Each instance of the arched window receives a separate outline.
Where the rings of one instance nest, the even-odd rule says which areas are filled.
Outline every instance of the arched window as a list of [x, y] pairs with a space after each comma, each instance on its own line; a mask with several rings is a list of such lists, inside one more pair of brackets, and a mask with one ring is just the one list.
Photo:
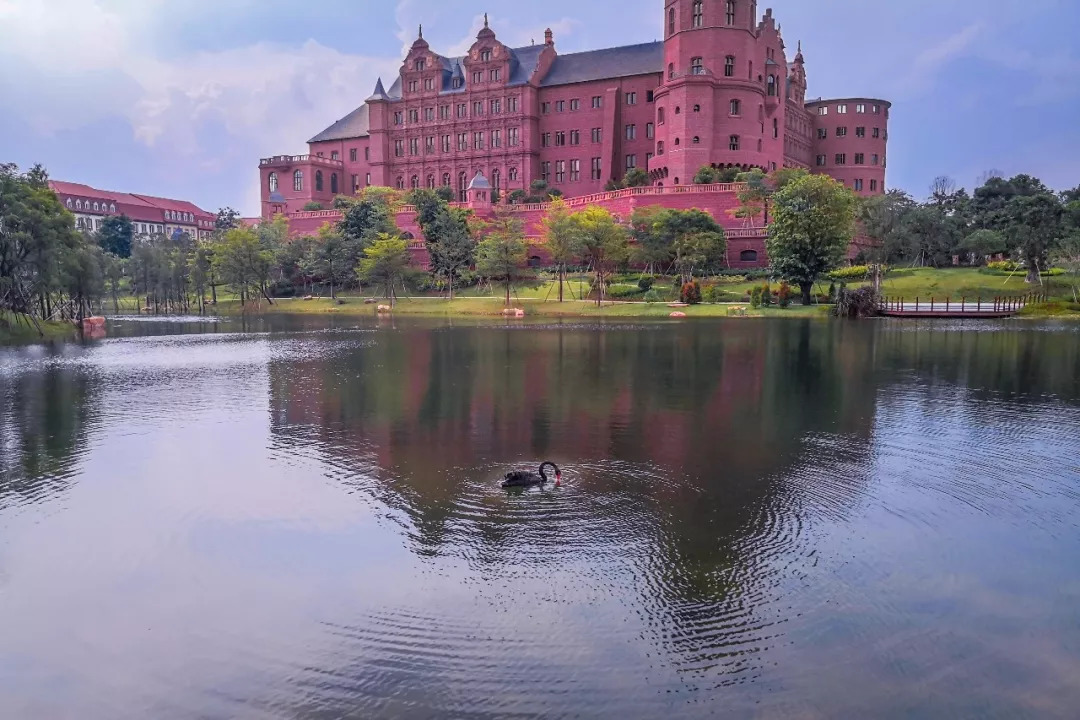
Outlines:
[[663, 107], [658, 108], [658, 124], [662, 126], [665, 122], [665, 112]]
[[758, 253], [754, 250], [744, 250], [740, 252], [740, 262], [757, 262], [758, 258]]
[[410, 185], [411, 189], [419, 189], [419, 179], [418, 175], [412, 175], [410, 179]]
[[703, 0], [695, 0], [693, 4], [692, 27], [699, 28], [703, 26]]
[[448, 187], [451, 185], [451, 177], [450, 173], [444, 173], [442, 176], [442, 185]]
[[664, 153], [664, 141], [659, 141], [657, 144], [657, 155], [663, 155]]
[[693, 112], [697, 113], [701, 111], [701, 107], [700, 104], [695, 104], [693, 107]]
[[315, 175], [315, 192], [323, 192], [323, 175], [321, 170], [316, 170]]
[[276, 172], [271, 172], [268, 177], [268, 184], [269, 192], [273, 193], [278, 190], [278, 177]]
[[767, 92], [768, 96], [775, 97], [777, 94], [777, 79], [775, 75], [770, 74], [768, 77], [767, 86]]
[[669, 62], [668, 69], [668, 80], [674, 79], [675, 75], [674, 64]]
[[668, 34], [674, 34], [675, 30], [676, 20], [676, 11], [674, 7], [669, 10], [668, 17]]
[[78, 210], [82, 210], [82, 201], [80, 200], [76, 200], [76, 209]]
[[300, 169], [294, 172], [294, 191], [303, 191], [303, 173]]
[[110, 203], [110, 210], [109, 208], [110, 213], [114, 213], [116, 212], [116, 208], [115, 204]]
[[93, 205], [93, 209], [95, 212], [99, 211], [99, 204], [98, 202], [94, 202]]
[[698, 136], [694, 136], [692, 140], [693, 144], [700, 144], [700, 137]]
[[731, 135], [729, 138], [729, 150], [734, 151], [738, 151], [740, 148], [740, 137], [737, 135]]
[[467, 185], [468, 181], [466, 172], [462, 171], [458, 173], [458, 187], [459, 201], [464, 203], [467, 199]]
[[435, 189], [435, 176], [432, 174], [428, 174], [426, 181], [426, 185], [428, 189]]
[[676, 106], [675, 111], [675, 115], [680, 115], [681, 113], [681, 108], [678, 106]]
[[510, 181], [516, 181], [518, 178], [518, 169], [515, 167], [510, 167], [508, 170], [508, 177]]
[[735, 56], [729, 55], [725, 57], [724, 76], [727, 77], [734, 77], [736, 59]]
[[71, 209], [73, 205], [71, 198], [67, 198], [66, 203], [66, 208]]
[[336, 195], [338, 192], [338, 177], [336, 173], [331, 173], [331, 193]]
[[396, 188], [400, 190], [405, 188], [405, 182], [403, 177], [399, 176], [396, 181]]
[[675, 146], [679, 146], [681, 144], [680, 139], [681, 138], [675, 138], [674, 143]]
[[497, 168], [492, 169], [492, 177], [491, 181], [492, 187], [496, 190], [501, 190], [501, 183], [500, 185], [501, 178], [501, 171]]

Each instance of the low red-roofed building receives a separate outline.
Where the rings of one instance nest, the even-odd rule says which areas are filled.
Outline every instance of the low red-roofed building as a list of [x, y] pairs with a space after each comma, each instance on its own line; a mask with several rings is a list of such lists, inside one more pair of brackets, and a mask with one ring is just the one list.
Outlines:
[[61, 181], [50, 181], [50, 185], [66, 208], [76, 216], [76, 228], [89, 231], [100, 229], [105, 218], [111, 215], [125, 215], [133, 222], [136, 235], [172, 234], [184, 231], [197, 240], [207, 240], [215, 228], [216, 214], [205, 211], [190, 202], [145, 195], [101, 190], [84, 184]]

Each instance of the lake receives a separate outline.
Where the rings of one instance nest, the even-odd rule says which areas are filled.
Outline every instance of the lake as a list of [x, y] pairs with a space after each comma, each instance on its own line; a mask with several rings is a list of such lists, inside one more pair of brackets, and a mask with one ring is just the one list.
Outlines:
[[[304, 317], [243, 322], [128, 321], [109, 324], [110, 338], [92, 343], [0, 349], [0, 718], [700, 718], [1076, 718], [1080, 692], [1080, 325], [1064, 323], [750, 320], [606, 324], [541, 324]], [[549, 459], [561, 465], [563, 486], [510, 493], [497, 487], [503, 473]]]

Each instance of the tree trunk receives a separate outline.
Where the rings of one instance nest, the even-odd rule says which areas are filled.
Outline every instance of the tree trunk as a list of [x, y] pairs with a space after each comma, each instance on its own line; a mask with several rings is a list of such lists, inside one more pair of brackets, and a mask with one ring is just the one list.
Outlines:
[[559, 283], [559, 297], [558, 299], [561, 304], [564, 300], [563, 289], [565, 278], [565, 266], [560, 264], [558, 269]]
[[508, 307], [510, 306], [510, 288], [511, 284], [508, 279], [506, 283], [505, 294], [505, 306]]
[[449, 299], [451, 302], [454, 298], [453, 272], [451, 272], [449, 275]]
[[1038, 266], [1033, 263], [1029, 263], [1026, 279], [1026, 283], [1031, 284], [1038, 284], [1041, 280]]
[[212, 303], [216, 305], [217, 304], [216, 289], [216, 284], [211, 284], [212, 296]]
[[809, 282], [801, 282], [799, 285], [802, 295], [802, 302], [804, 306], [808, 306], [812, 304], [812, 299], [811, 294], [813, 283]]

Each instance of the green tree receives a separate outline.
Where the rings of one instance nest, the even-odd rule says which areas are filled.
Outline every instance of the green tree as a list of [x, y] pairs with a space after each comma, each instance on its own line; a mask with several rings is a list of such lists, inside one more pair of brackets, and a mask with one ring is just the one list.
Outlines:
[[226, 232], [213, 257], [213, 267], [223, 282], [232, 287], [240, 298], [242, 305], [246, 305], [253, 297], [258, 302], [269, 276], [272, 259], [271, 253], [261, 246], [257, 232], [248, 228], [235, 228]]
[[720, 171], [710, 165], [703, 165], [696, 173], [693, 179], [693, 184], [712, 184], [719, 183]]
[[449, 208], [444, 205], [443, 209], [424, 231], [431, 262], [431, 272], [448, 283], [450, 300], [454, 299], [454, 287], [468, 271], [475, 259], [476, 243], [469, 225], [470, 211], [459, 208]]
[[104, 258], [104, 264], [103, 271], [113, 303], [113, 308], [114, 314], [119, 314], [119, 295], [121, 284], [125, 275], [125, 266], [127, 261], [115, 255], [107, 254]]
[[331, 298], [336, 299], [337, 288], [355, 276], [355, 270], [357, 266], [350, 251], [349, 243], [338, 227], [325, 222], [318, 231], [313, 248], [314, 265], [318, 274], [330, 287]]
[[239, 227], [240, 213], [230, 207], [223, 207], [217, 212], [215, 220], [215, 229], [224, 232]]
[[408, 268], [410, 258], [405, 239], [381, 232], [364, 251], [364, 255], [356, 271], [359, 278], [363, 281], [382, 288], [384, 296], [388, 299], [393, 307], [396, 300], [396, 287], [402, 283]]
[[961, 243], [961, 248], [970, 255], [972, 261], [981, 263], [986, 256], [1002, 252], [1006, 249], [1006, 240], [998, 231], [981, 229], [968, 234]]
[[1052, 257], [1055, 263], [1063, 268], [1069, 281], [1074, 303], [1080, 303], [1080, 231], [1074, 231], [1062, 239], [1053, 252]]
[[1005, 235], [1014, 252], [1024, 259], [1027, 270], [1026, 282], [1033, 284], [1041, 281], [1040, 273], [1048, 268], [1048, 255], [1055, 249], [1062, 236], [1062, 225], [1063, 209], [1059, 201], [1049, 192], [1013, 197], [1001, 212], [1005, 225]]
[[723, 256], [726, 251], [726, 240], [724, 230], [709, 213], [698, 209], [679, 210], [667, 209], [655, 216], [655, 229], [662, 235], [667, 238], [672, 252], [673, 262], [684, 284], [692, 282], [695, 269], [703, 269]]
[[627, 230], [617, 223], [609, 211], [599, 206], [591, 206], [571, 215], [578, 227], [583, 258], [591, 265], [596, 277], [597, 297], [597, 305], [601, 305], [605, 292], [605, 279], [608, 273], [627, 260], [629, 254], [628, 235]]
[[630, 219], [631, 233], [634, 243], [631, 253], [633, 261], [644, 266], [646, 273], [655, 274], [658, 266], [663, 266], [670, 262], [673, 256], [672, 239], [669, 234], [665, 233], [659, 221], [667, 211], [662, 205], [649, 205], [635, 208]]
[[513, 287], [525, 281], [534, 279], [534, 275], [524, 267], [526, 262], [528, 249], [524, 238], [520, 220], [510, 217], [500, 217], [490, 224], [485, 235], [478, 245], [476, 258], [477, 272], [481, 275], [504, 286], [506, 307], [510, 305], [510, 294]]
[[879, 263], [902, 257], [911, 243], [906, 232], [908, 227], [907, 216], [918, 204], [906, 193], [899, 190], [893, 190], [881, 195], [877, 195], [859, 199], [856, 211], [856, 216], [865, 235], [875, 242], [871, 254], [874, 261]]
[[105, 217], [101, 227], [97, 232], [98, 243], [104, 251], [122, 258], [130, 258], [134, 234], [134, 226], [131, 220], [125, 215]]
[[642, 168], [635, 167], [626, 172], [622, 180], [622, 185], [624, 188], [639, 187], [645, 187], [651, 185], [648, 173]]
[[545, 245], [556, 267], [559, 286], [558, 301], [564, 302], [564, 284], [566, 280], [566, 266], [581, 254], [581, 247], [579, 229], [564, 201], [556, 198], [551, 204], [547, 213], [541, 223], [542, 233]]
[[819, 276], [840, 264], [854, 235], [856, 196], [849, 190], [828, 176], [815, 174], [802, 177], [789, 184], [774, 195], [774, 215], [766, 245], [775, 273], [800, 286], [804, 306], [810, 304], [813, 284]]

